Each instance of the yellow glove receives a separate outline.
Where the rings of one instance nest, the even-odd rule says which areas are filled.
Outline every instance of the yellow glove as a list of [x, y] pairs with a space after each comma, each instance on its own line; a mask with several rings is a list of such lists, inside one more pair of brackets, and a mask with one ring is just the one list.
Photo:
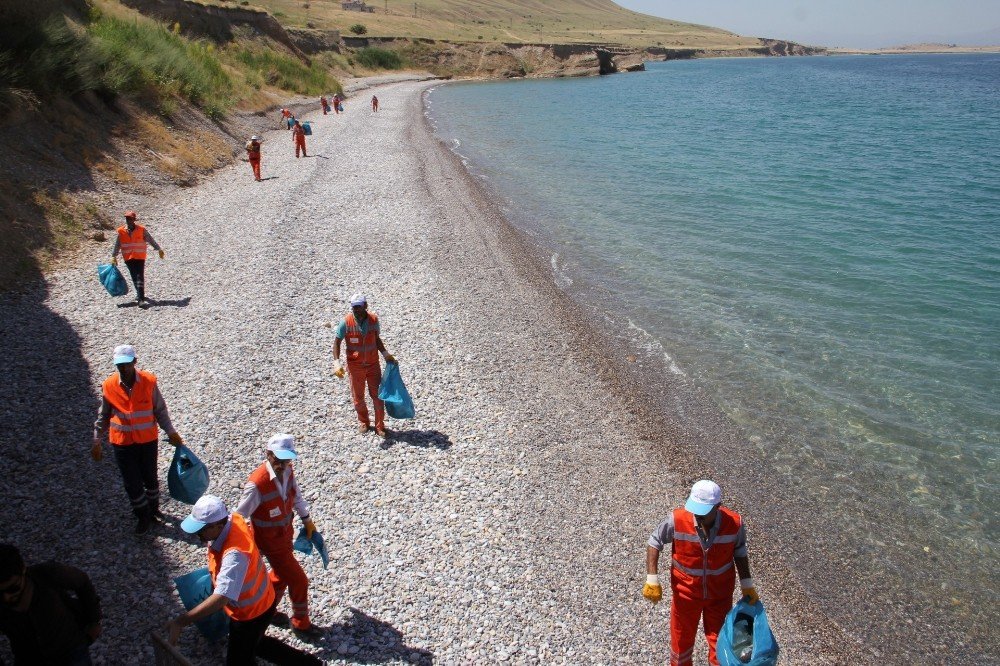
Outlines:
[[174, 432], [168, 434], [168, 440], [172, 445], [177, 446], [183, 443], [183, 439], [179, 433]]
[[164, 250], [160, 249], [158, 253], [159, 253], [159, 257], [160, 259], [164, 259], [165, 258], [165, 254]]
[[757, 592], [752, 578], [740, 579], [740, 584], [743, 597], [745, 597], [750, 605], [756, 604], [759, 600], [759, 596]]
[[118, 260], [117, 256], [112, 256], [111, 261], [111, 263], [113, 266], [117, 266]]
[[386, 363], [399, 364], [394, 356], [390, 354], [386, 354], [384, 357]]
[[654, 604], [655, 604], [662, 600], [662, 588], [656, 574], [648, 574], [647, 579], [642, 592], [643, 596]]
[[343, 379], [345, 375], [345, 370], [338, 360], [335, 366], [334, 374], [338, 379]]
[[306, 532], [306, 537], [311, 539], [313, 535], [316, 531], [315, 523], [310, 518], [305, 518], [303, 521]]
[[102, 460], [103, 456], [103, 449], [100, 441], [94, 441], [91, 450], [91, 456], [94, 461], [98, 461]]

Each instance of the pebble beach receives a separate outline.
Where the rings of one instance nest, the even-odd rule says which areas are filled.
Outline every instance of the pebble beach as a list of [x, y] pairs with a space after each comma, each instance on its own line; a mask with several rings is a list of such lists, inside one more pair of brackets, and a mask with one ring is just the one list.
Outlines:
[[[145, 268], [150, 309], [134, 308], [131, 295], [113, 300], [99, 287], [94, 266], [107, 260], [112, 242], [24, 293], [0, 295], [0, 406], [1, 472], [7, 480], [0, 509], [4, 538], [18, 545], [29, 562], [52, 558], [85, 570], [97, 586], [105, 613], [104, 634], [92, 649], [96, 664], [152, 663], [150, 634], [182, 609], [171, 579], [205, 565], [205, 548], [178, 528], [189, 507], [167, 498], [162, 507], [171, 522], [142, 537], [133, 535], [133, 520], [110, 452], [97, 464], [89, 456], [91, 429], [115, 344], [134, 344], [140, 368], [156, 373], [175, 426], [212, 474], [210, 490], [233, 506], [272, 433], [294, 433], [300, 456], [294, 470], [332, 557], [325, 571], [317, 557], [305, 557], [313, 622], [326, 630], [323, 640], [306, 645], [282, 628], [268, 631], [333, 663], [439, 664], [664, 664], [669, 650], [669, 602], [653, 607], [641, 597], [648, 534], [708, 471], [696, 464], [698, 438], [737, 439], [738, 434], [676, 377], [669, 401], [680, 412], [648, 414], [618, 348], [555, 286], [545, 259], [505, 218], [487, 190], [433, 134], [424, 116], [423, 94], [439, 82], [409, 81], [375, 87], [381, 111], [369, 111], [370, 89], [347, 99], [343, 116], [310, 113], [309, 157], [296, 160], [290, 132], [277, 129], [263, 134], [263, 182], [254, 182], [247, 163], [238, 163], [195, 185], [136, 199], [133, 208], [167, 254], [162, 262], [152, 252]], [[887, 663], [822, 617], [798, 589], [784, 559], [755, 537], [755, 527], [773, 520], [766, 507], [744, 505], [723, 481], [724, 501], [743, 512], [748, 524], [751, 567], [787, 664]], [[366, 293], [417, 407], [415, 420], [387, 421], [390, 437], [359, 433], [346, 382], [333, 377], [333, 334], [354, 291]], [[225, 648], [208, 644], [190, 627], [178, 647], [195, 664], [220, 664]], [[163, 496], [172, 446], [159, 447]], [[708, 663], [700, 639], [695, 664]]]

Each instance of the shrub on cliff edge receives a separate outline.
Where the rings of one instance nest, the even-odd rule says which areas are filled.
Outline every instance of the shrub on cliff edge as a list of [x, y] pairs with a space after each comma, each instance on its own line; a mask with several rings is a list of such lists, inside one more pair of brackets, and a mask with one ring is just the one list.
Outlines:
[[403, 64], [401, 56], [393, 51], [374, 47], [367, 47], [357, 51], [355, 58], [359, 64], [370, 69], [389, 69], [394, 70], [402, 68]]

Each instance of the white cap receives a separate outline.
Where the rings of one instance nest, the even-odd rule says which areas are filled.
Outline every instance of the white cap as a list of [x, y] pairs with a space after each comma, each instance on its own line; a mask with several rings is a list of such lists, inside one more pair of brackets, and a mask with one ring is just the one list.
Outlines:
[[359, 306], [366, 305], [367, 301], [366, 296], [362, 293], [354, 293], [350, 298], [350, 304], [353, 306]]
[[280, 433], [271, 437], [267, 444], [266, 449], [274, 454], [278, 459], [285, 460], [294, 460], [298, 457], [295, 451], [294, 438], [291, 434]]
[[717, 505], [721, 502], [721, 489], [715, 482], [708, 480], [700, 480], [694, 484], [691, 491], [688, 499], [685, 505], [685, 509], [695, 515], [702, 516], [707, 515]]
[[136, 353], [134, 347], [130, 345], [120, 345], [115, 348], [113, 353], [114, 365], [130, 363], [134, 361], [136, 357]]
[[259, 137], [257, 135], [253, 135], [250, 140], [253, 141], [259, 141]]
[[221, 499], [214, 495], [206, 494], [197, 500], [192, 509], [191, 514], [182, 521], [181, 526], [184, 531], [191, 534], [198, 532], [208, 524], [216, 522], [225, 518], [229, 515], [227, 507]]

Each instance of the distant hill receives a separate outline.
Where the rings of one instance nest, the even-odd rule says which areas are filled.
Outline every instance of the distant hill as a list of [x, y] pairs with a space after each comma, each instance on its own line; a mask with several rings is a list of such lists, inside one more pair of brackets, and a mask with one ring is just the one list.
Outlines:
[[830, 53], [853, 54], [890, 54], [943, 53], [1000, 53], [1000, 45], [986, 46], [965, 46], [957, 44], [935, 43], [916, 43], [876, 49], [862, 49], [840, 48], [830, 49]]
[[[609, 0], [420, 0], [375, 0], [366, 4], [373, 12], [345, 11], [340, 0], [250, 0], [250, 4], [267, 10], [286, 26], [336, 30], [347, 36], [352, 25], [363, 24], [369, 36], [429, 38], [438, 40], [560, 44], [589, 43], [619, 44], [639, 48], [651, 47], [732, 50], [760, 47], [761, 43], [757, 38], [740, 36], [721, 29], [659, 18], [628, 10]], [[207, 4], [234, 5], [235, 0], [201, 0]]]

